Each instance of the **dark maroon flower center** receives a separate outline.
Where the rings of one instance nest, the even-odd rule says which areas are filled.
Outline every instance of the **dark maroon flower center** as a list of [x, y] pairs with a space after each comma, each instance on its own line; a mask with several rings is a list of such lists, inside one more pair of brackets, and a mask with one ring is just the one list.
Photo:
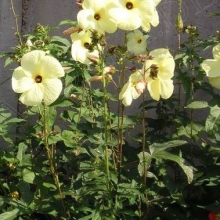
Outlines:
[[42, 81], [42, 76], [39, 75], [35, 77], [35, 82], [37, 83], [41, 83]]
[[90, 45], [88, 42], [85, 42], [84, 45], [84, 47], [88, 49]]
[[99, 14], [95, 14], [94, 17], [94, 19], [98, 21], [98, 20], [101, 18]]
[[131, 2], [127, 2], [126, 4], [126, 8], [129, 10], [131, 10], [133, 8], [133, 4]]

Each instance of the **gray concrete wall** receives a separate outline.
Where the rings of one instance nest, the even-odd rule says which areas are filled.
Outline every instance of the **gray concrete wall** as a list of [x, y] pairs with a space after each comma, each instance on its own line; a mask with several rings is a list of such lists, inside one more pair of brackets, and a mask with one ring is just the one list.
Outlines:
[[[10, 3], [10, 0], [1, 0], [0, 3], [0, 54], [6, 52], [12, 51], [12, 49], [10, 49], [16, 45], [17, 45], [17, 39], [15, 36], [16, 29], [15, 20], [12, 11]], [[9, 108], [12, 113], [16, 115], [16, 111], [17, 99], [14, 93], [11, 88], [11, 78], [13, 65], [6, 68], [4, 68], [4, 65], [5, 59], [0, 59], [0, 104], [3, 104], [5, 107]], [[21, 27], [22, 3], [22, 0], [16, 0], [15, 2], [14, 0], [14, 5], [16, 12], [18, 20], [18, 25], [20, 29]]]
[[[16, 13], [18, 17], [18, 24], [23, 33], [30, 33], [38, 22], [44, 25], [56, 26], [61, 21], [67, 19], [76, 20], [76, 16], [80, 8], [76, 5], [74, 0], [13, 0]], [[206, 38], [211, 34], [215, 34], [216, 30], [218, 30], [220, 26], [220, 22], [219, 17], [213, 18], [208, 17], [209, 13], [220, 13], [220, 0], [183, 0], [183, 6], [182, 10], [183, 14], [184, 25], [194, 25], [198, 27], [200, 31], [200, 36]], [[160, 23], [157, 27], [152, 29], [151, 38], [149, 45], [150, 49], [161, 47], [177, 48], [177, 32], [174, 27], [178, 5], [178, 0], [162, 0], [158, 7], [160, 19]], [[0, 0], [0, 53], [9, 51], [16, 45], [17, 41], [14, 35], [15, 31], [15, 22], [10, 3], [11, 0]], [[12, 74], [13, 65], [6, 68], [4, 68], [4, 60], [0, 59], [0, 100], [5, 106], [9, 108], [12, 113], [16, 114], [17, 96], [12, 91], [10, 78]], [[113, 42], [117, 40], [119, 33], [115, 33]], [[55, 33], [61, 35], [63, 30], [59, 30]], [[133, 105], [129, 111], [134, 111], [135, 105]]]

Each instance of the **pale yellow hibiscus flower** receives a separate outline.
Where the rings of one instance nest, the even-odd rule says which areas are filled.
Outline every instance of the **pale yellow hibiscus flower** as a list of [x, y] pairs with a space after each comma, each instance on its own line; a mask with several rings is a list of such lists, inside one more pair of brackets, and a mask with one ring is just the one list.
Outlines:
[[124, 85], [119, 95], [119, 100], [122, 100], [122, 103], [126, 106], [130, 106], [132, 102], [133, 99], [137, 99], [144, 91], [146, 83], [144, 78], [141, 72], [141, 71], [138, 70], [130, 75], [128, 82]]
[[201, 65], [202, 69], [206, 72], [206, 74], [209, 79], [209, 83], [214, 87], [218, 89], [220, 89], [220, 43], [213, 48], [212, 52], [214, 59], [207, 59], [203, 61]]
[[87, 65], [91, 64], [91, 59], [88, 58], [97, 59], [99, 58], [99, 54], [98, 50], [94, 48], [90, 48], [92, 41], [92, 35], [90, 31], [79, 31], [81, 32], [76, 32], [72, 34], [71, 35], [72, 44], [71, 48], [71, 52], [73, 59]]
[[127, 34], [127, 47], [128, 51], [135, 55], [145, 54], [146, 53], [147, 43], [146, 39], [148, 38], [148, 35], [143, 35], [143, 33], [139, 30], [135, 30]]
[[151, 24], [154, 28], [155, 27], [159, 24], [159, 16], [157, 11], [156, 8], [160, 2], [162, 0], [154, 0], [155, 7], [154, 10], [153, 14], [149, 16], [148, 14], [144, 14], [144, 12], [141, 16], [142, 21], [142, 25], [141, 26], [144, 31], [149, 32], [151, 28]]
[[168, 50], [169, 49], [161, 48], [160, 49], [156, 49], [150, 52], [149, 54], [152, 58], [145, 61], [145, 62], [142, 69], [142, 74], [146, 75], [145, 76], [145, 79], [147, 83], [147, 87], [150, 94], [153, 99], [158, 101], [161, 97], [164, 99], [168, 99], [172, 94], [174, 89], [172, 77], [174, 76], [175, 63], [173, 57]]
[[118, 6], [109, 10], [109, 14], [115, 19], [115, 21], [120, 29], [127, 30], [133, 30], [137, 29], [143, 25], [144, 26], [151, 23], [151, 21], [154, 17], [155, 15], [156, 5], [160, 2], [157, 0], [158, 1], [152, 0], [121, 0], [117, 1], [119, 2]]
[[15, 69], [12, 76], [12, 86], [13, 90], [17, 93], [22, 93], [19, 99], [22, 103], [28, 106], [34, 106], [39, 104], [43, 101], [47, 105], [49, 105], [55, 101], [59, 96], [62, 90], [62, 83], [59, 78], [64, 76], [64, 70], [58, 60], [53, 57], [48, 55], [43, 51], [37, 50], [29, 52], [24, 55], [21, 60], [21, 66]]
[[117, 30], [117, 26], [116, 24], [109, 14], [109, 11], [114, 5], [115, 7], [114, 0], [84, 0], [82, 4], [82, 6], [83, 10], [79, 11], [78, 15], [77, 13], [77, 18], [79, 26], [83, 29], [96, 31], [101, 34], [105, 34], [105, 32], [109, 33], [113, 33]]

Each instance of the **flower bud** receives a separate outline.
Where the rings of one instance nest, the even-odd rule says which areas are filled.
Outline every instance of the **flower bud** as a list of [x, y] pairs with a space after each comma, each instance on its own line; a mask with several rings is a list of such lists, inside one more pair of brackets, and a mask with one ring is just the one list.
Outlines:
[[104, 68], [104, 74], [111, 73], [109, 74], [115, 73], [115, 67], [111, 65], [109, 66]]
[[98, 57], [94, 56], [91, 56], [87, 57], [91, 62], [95, 64], [98, 63], [99, 59]]
[[177, 30], [181, 31], [183, 28], [183, 22], [182, 17], [180, 13], [179, 12], [176, 19], [176, 23], [175, 26]]
[[105, 78], [109, 81], [112, 81], [112, 75], [110, 74], [105, 74]]
[[102, 76], [94, 76], [90, 78], [89, 81], [89, 82], [100, 81], [102, 80]]
[[32, 47], [33, 45], [32, 41], [29, 39], [26, 41], [26, 44], [28, 47]]
[[78, 27], [73, 27], [69, 28], [64, 31], [63, 32], [64, 37], [65, 36], [69, 36], [74, 33], [79, 32], [82, 30], [81, 28], [77, 26]]

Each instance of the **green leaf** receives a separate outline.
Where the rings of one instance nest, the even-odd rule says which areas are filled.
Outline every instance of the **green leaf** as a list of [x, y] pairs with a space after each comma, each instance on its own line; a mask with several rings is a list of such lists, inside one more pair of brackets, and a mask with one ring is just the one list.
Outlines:
[[193, 137], [197, 137], [195, 136], [198, 135], [204, 128], [205, 127], [201, 124], [192, 122], [193, 123], [186, 125], [188, 126], [182, 126], [178, 128], [178, 136], [182, 136], [184, 135], [190, 138], [193, 136]]
[[20, 143], [18, 147], [17, 159], [19, 160], [20, 164], [20, 166], [23, 166], [23, 160], [25, 156], [25, 153], [28, 147], [24, 143]]
[[186, 175], [187, 177], [188, 183], [191, 183], [193, 179], [193, 167], [188, 164], [184, 159], [176, 155], [174, 155], [168, 152], [162, 151], [164, 152], [159, 152], [155, 153], [153, 157], [156, 159], [160, 158], [166, 160], [170, 160], [175, 162], [178, 163], [178, 164], [182, 169]]
[[148, 152], [144, 152], [144, 155], [143, 152], [141, 152], [137, 155], [139, 159], [138, 170], [140, 176], [143, 176], [144, 172], [145, 167], [147, 169], [149, 166], [151, 162], [152, 157]]
[[25, 204], [27, 204], [29, 206], [33, 200], [34, 198], [35, 193], [34, 192], [32, 189], [31, 191], [30, 184], [28, 184], [28, 183], [21, 180], [18, 185], [19, 192], [21, 193], [21, 198], [23, 202], [24, 200]]
[[68, 25], [77, 26], [77, 22], [70, 20], [66, 19], [68, 20], [64, 20], [59, 23], [59, 27], [61, 25]]
[[13, 62], [14, 62], [13, 59], [12, 60], [9, 56], [5, 61], [4, 67], [6, 67], [7, 66]]
[[31, 171], [30, 170], [25, 168], [22, 173], [23, 177], [23, 180], [28, 183], [33, 183], [35, 177], [35, 173]]
[[173, 147], [176, 147], [181, 146], [187, 143], [186, 141], [180, 140], [175, 140], [171, 141], [163, 143], [155, 143], [149, 146], [150, 154], [153, 156], [157, 153]]
[[197, 109], [205, 108], [209, 107], [208, 102], [204, 101], [195, 101], [191, 103], [184, 108]]
[[216, 122], [220, 115], [220, 109], [217, 105], [215, 106], [210, 108], [210, 113], [207, 119], [206, 118], [205, 126], [205, 130], [208, 132], [212, 130], [215, 125]]
[[48, 182], [44, 182], [43, 185], [47, 188], [51, 188], [56, 189], [56, 186], [55, 185]]
[[220, 203], [217, 202], [206, 206], [202, 206], [198, 205], [198, 207], [208, 210], [213, 212], [220, 213]]
[[56, 42], [61, 43], [67, 47], [67, 50], [70, 45], [71, 45], [69, 41], [65, 38], [63, 38], [59, 36], [53, 36], [51, 40], [51, 42]]
[[19, 211], [19, 209], [15, 208], [14, 210], [10, 211], [0, 214], [0, 219], [3, 220], [11, 220], [15, 219], [18, 215]]
[[76, 141], [73, 139], [73, 132], [72, 131], [64, 130], [62, 133], [62, 137], [64, 142], [67, 147], [73, 147], [76, 145]]

